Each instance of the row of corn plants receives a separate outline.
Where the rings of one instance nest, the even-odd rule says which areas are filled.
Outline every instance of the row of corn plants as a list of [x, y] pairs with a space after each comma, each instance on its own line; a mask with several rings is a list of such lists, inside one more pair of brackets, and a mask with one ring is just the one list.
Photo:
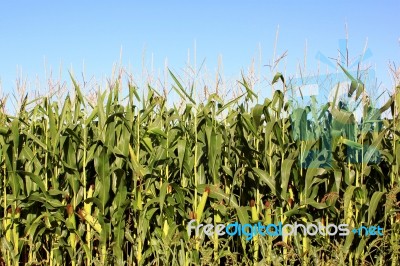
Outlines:
[[[62, 103], [45, 97], [29, 101], [25, 97], [16, 115], [0, 114], [0, 187], [1, 239], [0, 264], [6, 265], [300, 265], [398, 265], [400, 253], [399, 175], [400, 159], [399, 123], [400, 85], [387, 103], [380, 107], [365, 103], [362, 122], [357, 122], [351, 112], [338, 107], [336, 100], [318, 107], [314, 99], [306, 106], [299, 106], [287, 97], [288, 84], [280, 73], [271, 81], [284, 89], [275, 91], [271, 98], [259, 99], [245, 76], [239, 83], [245, 93], [236, 98], [227, 101], [212, 93], [206, 102], [196, 102], [192, 88], [185, 88], [174, 74], [170, 72], [174, 89], [185, 102], [184, 108], [168, 107], [165, 96], [149, 85], [143, 96], [132, 82], [123, 83], [120, 77], [97, 97], [97, 102], [88, 101], [73, 77], [74, 97], [67, 96]], [[247, 242], [244, 236], [189, 236], [186, 227], [193, 218], [197, 224], [242, 223], [284, 224], [295, 223], [348, 224], [353, 227], [376, 225], [384, 228], [384, 236], [330, 235], [257, 236]], [[350, 93], [361, 99], [364, 94], [364, 87], [361, 81], [348, 75], [351, 82]], [[391, 111], [392, 118], [382, 118], [381, 113]], [[128, 97], [121, 97], [121, 91], [128, 91]]]

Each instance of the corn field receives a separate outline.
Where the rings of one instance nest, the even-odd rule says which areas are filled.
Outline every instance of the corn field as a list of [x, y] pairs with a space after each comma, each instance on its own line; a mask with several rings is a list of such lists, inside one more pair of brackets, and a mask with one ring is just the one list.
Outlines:
[[[15, 116], [0, 112], [0, 133], [1, 219], [0, 234], [1, 238], [0, 265], [393, 265], [399, 265], [400, 257], [400, 119], [400, 85], [387, 103], [377, 107], [363, 100], [363, 121], [357, 122], [352, 113], [338, 107], [336, 100], [318, 107], [314, 104], [299, 106], [289, 99], [285, 77], [278, 73], [271, 82], [284, 88], [275, 91], [270, 98], [259, 99], [245, 78], [239, 81], [245, 92], [237, 98], [227, 101], [212, 93], [205, 102], [195, 102], [192, 88], [185, 88], [182, 81], [171, 72], [173, 88], [184, 100], [184, 107], [168, 107], [165, 97], [149, 85], [145, 95], [139, 97], [138, 88], [130, 82], [126, 84], [118, 79], [97, 96], [96, 102], [88, 101], [77, 82], [71, 77], [74, 87], [73, 95], [60, 102], [46, 96], [29, 101], [25, 98]], [[353, 227], [378, 225], [384, 228], [384, 236], [331, 235], [256, 236], [249, 242], [242, 236], [188, 236], [187, 223], [194, 218], [198, 223], [222, 224], [233, 223], [298, 223], [347, 224]], [[364, 87], [360, 80], [349, 76], [351, 83], [349, 92], [361, 100], [364, 96]], [[121, 97], [122, 88], [129, 92], [126, 98]], [[380, 116], [385, 111], [392, 113], [390, 118]]]

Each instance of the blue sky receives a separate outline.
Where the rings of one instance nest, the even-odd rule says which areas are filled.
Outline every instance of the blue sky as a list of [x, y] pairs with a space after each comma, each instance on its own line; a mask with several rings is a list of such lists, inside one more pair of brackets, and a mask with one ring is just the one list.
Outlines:
[[[306, 1], [198, 1], [194, 3], [175, 1], [125, 1], [104, 2], [96, 1], [19, 1], [2, 1], [0, 5], [0, 73], [3, 93], [13, 93], [18, 66], [22, 71], [23, 77], [32, 82], [37, 78], [44, 80], [45, 74], [45, 66], [57, 73], [62, 64], [64, 79], [68, 79], [67, 70], [72, 66], [75, 73], [81, 73], [84, 61], [86, 76], [110, 76], [113, 64], [118, 62], [122, 46], [122, 63], [126, 66], [131, 65], [134, 72], [141, 73], [143, 55], [145, 55], [146, 67], [150, 68], [151, 56], [154, 60], [154, 68], [162, 70], [167, 57], [169, 67], [177, 72], [182, 70], [188, 58], [188, 48], [192, 53], [195, 42], [198, 66], [204, 59], [209, 70], [214, 71], [217, 67], [218, 57], [222, 56], [225, 75], [235, 77], [248, 68], [253, 58], [259, 60], [259, 48], [262, 48], [261, 64], [266, 65], [272, 61], [276, 32], [279, 25], [279, 35], [276, 54], [280, 55], [287, 50], [286, 70], [288, 74], [294, 74], [298, 63], [303, 62], [305, 45], [307, 41], [307, 69], [316, 71], [318, 62], [314, 56], [319, 52], [330, 57], [336, 57], [338, 53], [338, 40], [346, 37], [345, 22], [348, 26], [350, 55], [354, 57], [361, 53], [367, 40], [373, 55], [369, 60], [375, 69], [378, 81], [382, 82], [382, 86], [391, 87], [388, 71], [388, 61], [395, 61], [399, 66], [400, 44], [399, 18], [400, 2], [396, 1]], [[260, 71], [267, 73], [268, 69], [263, 66]]]

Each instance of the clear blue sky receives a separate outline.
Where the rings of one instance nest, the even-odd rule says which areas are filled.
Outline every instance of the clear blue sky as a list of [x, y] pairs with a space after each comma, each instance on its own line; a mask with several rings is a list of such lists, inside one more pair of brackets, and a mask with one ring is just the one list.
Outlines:
[[67, 70], [72, 65], [75, 73], [80, 73], [84, 61], [87, 75], [105, 76], [110, 75], [113, 64], [119, 60], [121, 46], [123, 50], [123, 65], [132, 65], [134, 72], [141, 73], [142, 57], [146, 55], [148, 68], [153, 53], [155, 69], [162, 69], [166, 57], [170, 67], [179, 73], [187, 61], [188, 49], [192, 51], [195, 41], [197, 48], [197, 58], [198, 66], [204, 58], [209, 70], [216, 70], [218, 56], [222, 54], [225, 74], [229, 76], [238, 75], [242, 69], [246, 69], [254, 58], [258, 59], [260, 45], [262, 52], [262, 65], [268, 64], [272, 58], [277, 27], [279, 24], [278, 56], [288, 49], [287, 64], [288, 73], [295, 71], [296, 64], [303, 61], [305, 41], [308, 45], [308, 69], [316, 69], [318, 61], [314, 57], [319, 51], [327, 56], [336, 57], [338, 53], [338, 40], [345, 38], [345, 22], [348, 26], [350, 42], [350, 55], [356, 56], [361, 53], [367, 40], [373, 55], [369, 60], [376, 67], [378, 80], [390, 87], [390, 82], [387, 65], [390, 60], [395, 61], [399, 66], [400, 44], [399, 1], [341, 1], [197, 1], [193, 3], [178, 1], [139, 1], [131, 2], [113, 1], [17, 1], [1, 1], [0, 8], [0, 76], [4, 93], [12, 93], [15, 88], [15, 80], [17, 76], [17, 66], [21, 68], [24, 77], [31, 81], [37, 77], [44, 79], [44, 62], [57, 73], [61, 63], [64, 70], [63, 78], [68, 79]]

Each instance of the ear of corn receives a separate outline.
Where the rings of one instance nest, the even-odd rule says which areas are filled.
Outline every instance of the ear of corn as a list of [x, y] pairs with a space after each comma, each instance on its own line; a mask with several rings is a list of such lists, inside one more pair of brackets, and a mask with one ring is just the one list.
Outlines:
[[[254, 248], [254, 261], [256, 265], [258, 263], [259, 249], [259, 235], [255, 235], [253, 238]], [[251, 200], [250, 204], [251, 214], [251, 218], [256, 224], [259, 220], [257, 208], [254, 200]]]
[[210, 188], [208, 187], [207, 187], [204, 192], [200, 200], [199, 205], [198, 205], [196, 214], [197, 218], [197, 223], [199, 224], [201, 220], [205, 206], [206, 206], [207, 200], [210, 192]]

